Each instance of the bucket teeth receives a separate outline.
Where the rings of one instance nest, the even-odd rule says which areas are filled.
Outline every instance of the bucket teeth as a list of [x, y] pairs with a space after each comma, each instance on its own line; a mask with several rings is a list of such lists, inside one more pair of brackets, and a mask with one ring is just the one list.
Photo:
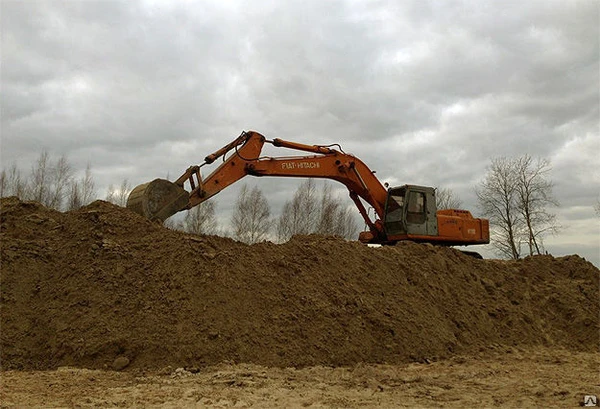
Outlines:
[[187, 191], [178, 185], [167, 180], [163, 179], [156, 179], [152, 181], [138, 186], [132, 190], [127, 201], [126, 207], [139, 214], [151, 220], [162, 222], [187, 206], [189, 199], [189, 195]]

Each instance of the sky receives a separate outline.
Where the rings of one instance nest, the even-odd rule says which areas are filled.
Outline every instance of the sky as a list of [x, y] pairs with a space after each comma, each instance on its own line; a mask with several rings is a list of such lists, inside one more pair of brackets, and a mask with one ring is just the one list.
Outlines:
[[[375, 170], [381, 181], [392, 185], [417, 184], [451, 189], [477, 217], [477, 204], [474, 188], [482, 181], [493, 158], [529, 155], [551, 160], [553, 192], [560, 205], [555, 209], [561, 232], [545, 239], [546, 249], [554, 255], [578, 254], [600, 266], [600, 220], [593, 207], [600, 197], [600, 2], [595, 0], [463, 1], [341, 1], [293, 0], [249, 2], [242, 1], [76, 0], [66, 1], [0, 0], [1, 52], [0, 83], [0, 158], [4, 169], [14, 163], [26, 171], [44, 148], [53, 156], [65, 155], [81, 173], [89, 162], [101, 197], [110, 184], [117, 185], [126, 178], [133, 186], [161, 177], [177, 178], [188, 167], [237, 137], [242, 130], [256, 130], [270, 139], [280, 138], [314, 145], [338, 143]], [[263, 190], [275, 216], [298, 187], [298, 179], [247, 178], [242, 181]], [[241, 182], [215, 196], [222, 225], [227, 223]]]

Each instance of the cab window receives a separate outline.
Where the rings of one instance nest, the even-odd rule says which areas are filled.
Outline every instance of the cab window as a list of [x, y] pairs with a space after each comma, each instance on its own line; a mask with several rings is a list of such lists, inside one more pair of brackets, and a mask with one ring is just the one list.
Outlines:
[[424, 223], [426, 218], [425, 209], [425, 197], [424, 193], [420, 192], [410, 192], [407, 205], [407, 222], [417, 224]]
[[395, 195], [391, 195], [388, 204], [388, 212], [391, 212], [400, 209], [404, 206], [404, 197], [402, 196]]
[[388, 234], [405, 234], [405, 225], [403, 220], [404, 216], [405, 196], [405, 189], [401, 188], [397, 188], [399, 189], [389, 190], [386, 206], [386, 212], [384, 221], [386, 230]]

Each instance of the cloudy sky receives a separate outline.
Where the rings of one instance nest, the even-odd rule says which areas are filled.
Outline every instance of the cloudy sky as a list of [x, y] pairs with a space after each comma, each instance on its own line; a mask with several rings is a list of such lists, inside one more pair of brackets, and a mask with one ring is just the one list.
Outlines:
[[[125, 177], [134, 185], [165, 176], [175, 177], [246, 130], [255, 129], [271, 139], [276, 137], [312, 144], [337, 143], [366, 162], [382, 180], [394, 185], [409, 183], [449, 188], [476, 214], [477, 205], [473, 188], [481, 181], [492, 158], [526, 154], [551, 160], [555, 195], [561, 206], [555, 210], [563, 228], [559, 235], [546, 239], [546, 248], [555, 255], [578, 253], [600, 266], [600, 220], [592, 209], [600, 194], [599, 68], [599, 2], [595, 0], [465, 1], [196, 1], [59, 1], [1, 0], [1, 156], [3, 168], [15, 162], [26, 171], [44, 148], [54, 156], [65, 154], [80, 171], [90, 162], [101, 197], [109, 184], [119, 184]], [[245, 181], [264, 190], [276, 215], [297, 187], [298, 180], [249, 178]], [[230, 188], [215, 198], [224, 220], [230, 213], [238, 188]]]

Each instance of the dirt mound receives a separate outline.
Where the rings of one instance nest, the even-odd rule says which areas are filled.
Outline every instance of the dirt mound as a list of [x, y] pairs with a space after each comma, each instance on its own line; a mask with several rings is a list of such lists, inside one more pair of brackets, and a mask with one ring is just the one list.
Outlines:
[[361, 362], [392, 363], [436, 358], [503, 345], [555, 345], [582, 351], [596, 351], [599, 344], [599, 270], [578, 256], [561, 257], [539, 256], [513, 262], [473, 259], [453, 249], [406, 243], [391, 247], [373, 248], [331, 237], [301, 236], [281, 245], [266, 243], [249, 246], [226, 238], [190, 235], [166, 229], [122, 208], [100, 201], [68, 214], [49, 210], [37, 203], [2, 198], [0, 216], [1, 260], [1, 339], [0, 362], [3, 369], [48, 369], [66, 365], [94, 368], [110, 367], [118, 359], [131, 367], [148, 368], [201, 366], [225, 361], [252, 363], [272, 366], [345, 365]]

